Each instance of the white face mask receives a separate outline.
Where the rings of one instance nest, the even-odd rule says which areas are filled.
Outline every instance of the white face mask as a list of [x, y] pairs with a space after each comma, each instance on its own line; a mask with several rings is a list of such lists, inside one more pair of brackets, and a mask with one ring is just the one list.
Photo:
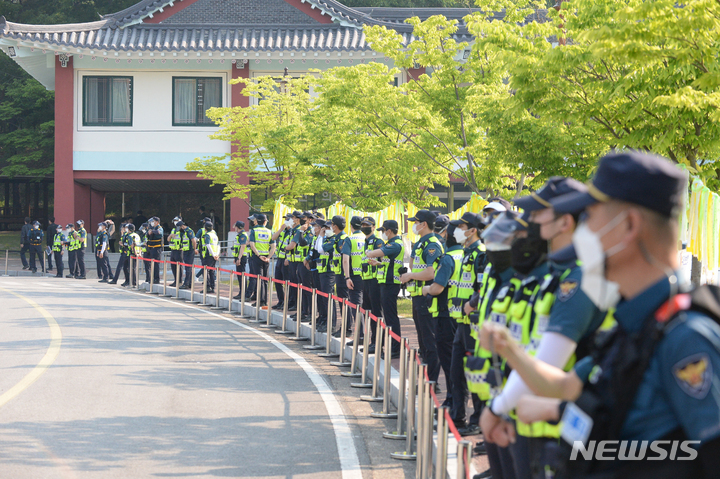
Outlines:
[[416, 224], [413, 224], [412, 230], [415, 235], [419, 235], [419, 232], [420, 228], [418, 223], [414, 223]]
[[289, 227], [293, 227], [293, 221], [291, 220], [287, 220], [285, 223], [285, 225]]
[[625, 244], [620, 243], [606, 252], [602, 247], [601, 238], [619, 224], [625, 217], [627, 213], [623, 212], [618, 215], [611, 221], [597, 232], [593, 232], [585, 223], [580, 224], [574, 232], [572, 240], [577, 256], [580, 261], [583, 275], [581, 285], [582, 290], [600, 310], [605, 311], [615, 306], [620, 301], [619, 285], [615, 282], [608, 281], [605, 277], [605, 265], [606, 259], [625, 248]]
[[388, 240], [388, 239], [387, 235], [383, 232], [381, 235], [381, 239], [385, 242], [389, 241]]
[[454, 231], [453, 235], [456, 241], [459, 245], [464, 245], [467, 239], [466, 232], [466, 230], [461, 230], [463, 229], [456, 228]]

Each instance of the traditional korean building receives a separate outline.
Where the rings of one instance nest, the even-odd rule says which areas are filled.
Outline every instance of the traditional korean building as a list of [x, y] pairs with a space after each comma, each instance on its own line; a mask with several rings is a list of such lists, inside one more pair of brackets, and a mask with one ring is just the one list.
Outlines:
[[[0, 48], [55, 95], [55, 147], [54, 212], [59, 224], [82, 218], [94, 225], [104, 217], [106, 193], [142, 191], [182, 194], [208, 190], [209, 182], [184, 169], [193, 158], [230, 153], [231, 144], [207, 138], [217, 128], [205, 115], [206, 109], [216, 106], [249, 107], [250, 99], [241, 95], [241, 86], [227, 84], [231, 79], [273, 74], [281, 76], [286, 67], [291, 75], [301, 74], [312, 68], [322, 69], [371, 61], [390, 62], [367, 47], [362, 26], [381, 25], [397, 30], [409, 41], [412, 28], [403, 21], [411, 16], [427, 17], [438, 14], [460, 19], [471, 11], [467, 9], [348, 8], [334, 0], [144, 0], [129, 8], [89, 23], [58, 25], [30, 25], [11, 23], [0, 17]], [[229, 202], [231, 220], [247, 217], [247, 203], [234, 199]], [[406, 70], [397, 81], [406, 82], [409, 75], [420, 75], [425, 69]], [[468, 33], [461, 28], [458, 40], [470, 40]], [[148, 214], [154, 205], [142, 205]]]

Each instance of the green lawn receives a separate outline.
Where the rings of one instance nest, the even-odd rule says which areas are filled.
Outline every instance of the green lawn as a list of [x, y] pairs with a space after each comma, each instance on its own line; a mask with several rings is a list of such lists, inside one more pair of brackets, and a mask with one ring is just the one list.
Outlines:
[[15, 250], [20, 250], [20, 231], [2, 231], [0, 234], [0, 250], [4, 259], [4, 252], [6, 249]]
[[402, 318], [412, 318], [412, 302], [409, 298], [407, 299], [398, 299], [397, 305], [398, 309], [398, 316]]

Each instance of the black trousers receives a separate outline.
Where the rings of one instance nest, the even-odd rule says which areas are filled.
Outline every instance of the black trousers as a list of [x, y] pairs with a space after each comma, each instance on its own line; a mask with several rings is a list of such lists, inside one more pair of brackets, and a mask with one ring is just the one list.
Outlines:
[[[215, 288], [215, 284], [216, 274], [215, 270], [209, 269], [207, 271], [207, 280], [206, 291], [213, 292]], [[209, 267], [214, 268], [216, 264], [216, 260], [212, 256], [208, 255], [203, 258], [202, 264]]]
[[30, 267], [33, 271], [37, 269], [36, 264], [36, 255], [40, 263], [40, 267], [44, 273], [44, 262], [43, 257], [44, 253], [41, 245], [29, 245], [30, 255]]
[[[397, 301], [402, 284], [387, 283], [379, 285], [381, 296], [381, 301], [383, 317], [385, 322], [395, 334], [401, 337], [401, 328], [397, 310]], [[392, 351], [400, 351], [400, 343], [393, 339], [392, 342]], [[372, 327], [374, 336], [376, 328]]]
[[[275, 265], [274, 278], [279, 281], [285, 281], [284, 266], [284, 259], [280, 259], [278, 258]], [[275, 289], [277, 296], [278, 300], [277, 305], [280, 306], [284, 304], [284, 285], [281, 283], [275, 282]]]
[[[308, 288], [314, 288], [312, 271], [307, 269], [303, 263], [299, 261], [298, 266], [298, 274], [302, 285]], [[312, 311], [312, 293], [306, 290], [302, 290], [302, 316], [310, 316]]]
[[[382, 304], [380, 288], [376, 278], [363, 279], [363, 286], [364, 290], [363, 293], [362, 308], [369, 311], [377, 317], [382, 317]], [[376, 328], [371, 327], [371, 334], [372, 342], [375, 343]], [[369, 333], [366, 330], [364, 334]]]
[[[466, 324], [458, 324], [456, 330], [452, 346], [452, 356], [450, 370], [450, 376], [452, 380], [452, 389], [450, 390], [453, 400], [451, 407], [451, 416], [456, 425], [461, 426], [465, 426], [467, 400], [469, 392], [467, 387], [467, 383], [464, 372], [464, 358], [467, 352], [474, 352], [475, 348], [475, 341], [470, 334], [470, 326]], [[476, 394], [471, 394], [471, 398], [473, 406], [473, 412], [469, 420], [469, 424], [478, 424], [482, 410], [482, 402]]]
[[55, 251], [54, 250], [53, 255], [55, 259], [57, 274], [58, 277], [62, 277], [63, 275], [64, 266], [62, 256], [62, 251]]
[[[364, 282], [360, 275], [351, 275], [351, 279], [353, 283], [353, 289], [348, 289], [348, 300], [353, 304], [362, 306], [364, 293]], [[356, 308], [350, 308], [347, 323], [348, 330], [352, 329], [353, 325], [356, 324]]]
[[[161, 256], [161, 248], [147, 248], [147, 258], [155, 260], [160, 260]], [[153, 275], [154, 285], [159, 283], [160, 263], [155, 263]], [[153, 262], [149, 261], [146, 264], [146, 275], [148, 283], [150, 282], [150, 274], [152, 267]]]
[[420, 352], [423, 362], [428, 365], [428, 376], [430, 381], [437, 381], [439, 376], [440, 366], [437, 350], [435, 334], [437, 327], [437, 318], [433, 318], [432, 314], [428, 310], [427, 299], [423, 296], [412, 296], [413, 310], [413, 316], [418, 338]]
[[79, 248], [81, 249], [76, 250], [76, 262], [77, 266], [76, 268], [75, 275], [79, 277], [86, 277], [85, 262], [85, 251], [84, 247]]
[[26, 256], [26, 252], [28, 252], [30, 248], [30, 247], [29, 243], [25, 243], [21, 245], [20, 255], [23, 266], [24, 267], [29, 267], [29, 264]]
[[[529, 438], [518, 434], [516, 437], [516, 442], [508, 446], [508, 452], [513, 464], [515, 476], [516, 479], [529, 479], [533, 478], [531, 467], [531, 461], [533, 445], [532, 442], [535, 442], [535, 446], [538, 446], [544, 440], [541, 438]], [[544, 469], [543, 471], [543, 475], [539, 477], [544, 477]]]
[[[328, 272], [324, 273], [319, 273], [319, 283], [320, 285], [319, 290], [327, 294], [332, 294], [334, 289], [336, 275], [332, 272]], [[321, 324], [327, 323], [328, 298], [318, 294], [318, 323]], [[332, 322], [333, 327], [336, 322], [336, 318], [335, 307], [331, 310], [333, 315]]]
[[109, 280], [109, 273], [107, 253], [104, 254], [103, 257], [100, 257], [100, 253], [98, 250], [96, 253], [97, 272], [98, 278], [105, 280]]
[[[296, 262], [289, 262], [289, 265], [285, 266], [283, 272], [285, 279], [295, 284], [299, 284], [299, 279], [297, 276], [297, 269]], [[297, 288], [289, 285], [289, 303], [288, 307], [291, 309], [296, 306], [297, 300]]]
[[[255, 274], [262, 277], [267, 277], [268, 275], [269, 262], [262, 261], [260, 256], [254, 255], [250, 258], [250, 270], [251, 274]], [[256, 292], [257, 284], [255, 281], [260, 281], [260, 298], [255, 298], [262, 304], [267, 304], [268, 286], [267, 281], [260, 280], [260, 278], [252, 278], [254, 288], [252, 292]]]
[[499, 447], [495, 444], [486, 441], [485, 445], [487, 452], [488, 459], [493, 479], [497, 478], [504, 479], [516, 479], [512, 457], [508, 448]]
[[182, 284], [182, 267], [178, 275], [177, 264], [172, 263], [177, 263], [182, 261], [182, 252], [179, 250], [171, 250], [170, 257], [171, 264], [168, 266], [172, 269], [172, 273], [174, 278], [174, 283], [178, 286]]
[[129, 282], [129, 257], [127, 253], [121, 253], [117, 264], [115, 273], [112, 278], [112, 281], [117, 282], [119, 278], [121, 270], [123, 271], [125, 278], [125, 282]]
[[71, 250], [73, 251], [68, 250], [68, 274], [73, 276], [77, 275], [76, 271], [77, 265], [77, 250]]
[[[347, 287], [346, 281], [343, 274], [335, 274], [335, 295], [340, 298], [345, 299], [349, 299], [349, 291]], [[341, 315], [342, 311], [336, 301], [336, 303], [333, 309], [338, 310]], [[335, 317], [341, 317], [340, 315]]]
[[190, 287], [193, 280], [194, 280], [193, 269], [195, 254], [193, 250], [182, 251], [183, 258], [182, 262], [189, 266], [185, 266], [185, 277], [183, 285]]
[[438, 353], [438, 358], [442, 369], [445, 375], [447, 396], [443, 405], [451, 407], [453, 403], [454, 398], [452, 394], [453, 383], [451, 373], [451, 363], [452, 359], [453, 343], [457, 326], [455, 319], [451, 318], [448, 311], [441, 311], [437, 318], [436, 341], [436, 345]]
[[[248, 256], [244, 256], [240, 258], [240, 264], [236, 264], [236, 272], [240, 273], [244, 273], [246, 272], [247, 262]], [[238, 286], [239, 287], [238, 294], [242, 294], [242, 276], [240, 275], [235, 275], [237, 276]]]

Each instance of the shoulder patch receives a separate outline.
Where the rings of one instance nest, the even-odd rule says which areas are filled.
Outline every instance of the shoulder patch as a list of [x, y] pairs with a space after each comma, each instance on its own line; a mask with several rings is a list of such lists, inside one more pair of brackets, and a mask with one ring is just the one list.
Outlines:
[[435, 247], [429, 247], [427, 250], [428, 255], [433, 255], [437, 252], [437, 248]]
[[572, 279], [566, 279], [559, 284], [557, 295], [558, 300], [563, 302], [569, 300], [576, 293], [579, 288], [580, 284], [578, 280]]
[[685, 358], [674, 365], [672, 371], [677, 383], [684, 392], [695, 399], [702, 399], [706, 397], [710, 388], [713, 374], [712, 369], [712, 364], [709, 357], [706, 353], [698, 353]]

